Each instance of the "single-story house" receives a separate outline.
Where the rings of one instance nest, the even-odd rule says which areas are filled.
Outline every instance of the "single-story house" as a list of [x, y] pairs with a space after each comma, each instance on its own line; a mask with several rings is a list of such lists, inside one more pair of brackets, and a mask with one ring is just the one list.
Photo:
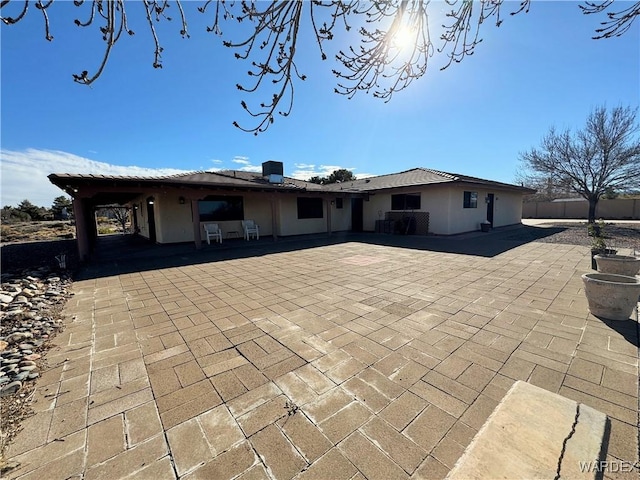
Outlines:
[[198, 172], [159, 177], [112, 176], [87, 174], [52, 174], [48, 177], [51, 182], [72, 196], [80, 258], [86, 259], [97, 237], [97, 231], [94, 212], [100, 206], [118, 204], [132, 208], [132, 226], [138, 234], [158, 244], [194, 242], [197, 249], [202, 247], [203, 223], [217, 222], [226, 236], [242, 236], [241, 220], [254, 220], [259, 226], [261, 236], [284, 236], [345, 231], [449, 235], [478, 230], [485, 221], [496, 227], [521, 223], [522, 213], [522, 195], [535, 192], [525, 187], [422, 168], [335, 184], [322, 185], [285, 177], [282, 162], [264, 162], [261, 173], [237, 171]]

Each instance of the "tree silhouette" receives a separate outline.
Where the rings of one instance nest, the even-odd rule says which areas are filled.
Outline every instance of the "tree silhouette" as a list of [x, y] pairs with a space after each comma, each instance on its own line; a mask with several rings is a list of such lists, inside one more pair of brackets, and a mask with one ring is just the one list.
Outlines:
[[55, 218], [64, 219], [64, 212], [66, 212], [67, 217], [72, 211], [72, 201], [68, 197], [64, 196], [59, 196], [54, 198], [52, 206], [51, 211]]
[[352, 181], [356, 179], [354, 173], [346, 169], [339, 169], [333, 171], [328, 177], [312, 176], [308, 181], [312, 183], [321, 184], [341, 183], [342, 182]]
[[[288, 116], [293, 109], [294, 82], [307, 79], [296, 65], [299, 38], [311, 35], [317, 44], [321, 60], [327, 59], [324, 46], [342, 29], [348, 33], [356, 23], [359, 42], [338, 52], [335, 57], [340, 67], [332, 70], [337, 79], [336, 93], [351, 97], [361, 90], [386, 101], [426, 73], [429, 59], [437, 52], [448, 58], [441, 70], [471, 54], [481, 41], [480, 28], [491, 20], [497, 27], [503, 22], [502, 9], [506, 0], [445, 0], [448, 11], [438, 36], [432, 36], [428, 20], [439, 2], [427, 0], [387, 0], [357, 1], [328, 0], [292, 1], [203, 0], [195, 10], [210, 17], [209, 32], [223, 37], [223, 24], [232, 20], [247, 26], [244, 41], [223, 40], [223, 45], [237, 50], [236, 59], [250, 61], [249, 83], [236, 85], [241, 92], [252, 93], [260, 90], [262, 96], [269, 99], [252, 108], [244, 99], [240, 104], [256, 123], [246, 128], [234, 121], [236, 127], [255, 134], [266, 131], [277, 115]], [[153, 68], [161, 68], [163, 50], [155, 27], [160, 21], [172, 21], [171, 10], [179, 19], [180, 36], [189, 38], [187, 17], [181, 0], [147, 0], [136, 2], [121, 0], [73, 0], [83, 19], [75, 18], [74, 23], [79, 27], [96, 27], [106, 45], [99, 65], [91, 74], [87, 69], [73, 75], [74, 81], [89, 86], [101, 76], [114, 47], [121, 39], [136, 33], [129, 23], [127, 8], [140, 8], [144, 11], [145, 25], [154, 42]], [[619, 36], [627, 32], [640, 13], [640, 2], [633, 3], [621, 10], [612, 10], [613, 0], [585, 1], [580, 7], [582, 13], [606, 16], [592, 38], [598, 39]], [[30, 5], [29, 0], [0, 0], [0, 20], [6, 25], [16, 24], [26, 16]], [[43, 15], [45, 39], [53, 41], [48, 12], [54, 0], [39, 0], [30, 3]], [[529, 11], [531, 0], [521, 0], [509, 14], [513, 15]], [[191, 7], [194, 2], [184, 2]]]
[[594, 109], [589, 115], [583, 128], [573, 132], [568, 129], [560, 132], [553, 128], [543, 137], [539, 148], [534, 148], [520, 155], [520, 159], [524, 173], [523, 178], [528, 185], [538, 185], [552, 180], [556, 185], [570, 189], [589, 201], [588, 223], [595, 223], [595, 213], [597, 204], [600, 198], [612, 191], [621, 192], [638, 189], [640, 185], [640, 138], [637, 134], [640, 128], [636, 121], [637, 109], [619, 106], [609, 111], [603, 105]]

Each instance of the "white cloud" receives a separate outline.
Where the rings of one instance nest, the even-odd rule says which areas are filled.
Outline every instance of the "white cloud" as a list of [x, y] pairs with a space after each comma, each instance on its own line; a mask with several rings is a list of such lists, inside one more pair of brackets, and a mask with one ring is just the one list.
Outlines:
[[0, 154], [0, 172], [1, 180], [0, 205], [5, 206], [17, 206], [22, 200], [27, 199], [36, 206], [51, 207], [54, 198], [66, 194], [61, 190], [52, 184], [47, 177], [50, 173], [68, 173], [137, 176], [157, 176], [170, 175], [187, 172], [186, 170], [172, 169], [167, 168], [157, 169], [133, 166], [119, 166], [97, 161], [60, 151], [32, 149], [17, 151], [1, 149]]
[[258, 173], [262, 172], [262, 167], [260, 166], [251, 165], [247, 165], [238, 169], [240, 171], [250, 172], [254, 172]]
[[254, 165], [249, 161], [249, 157], [237, 155], [230, 161], [237, 164], [242, 165], [242, 167], [236, 169], [240, 171], [251, 172], [256, 172], [258, 173], [262, 171], [262, 165]]
[[315, 164], [295, 163], [294, 164], [295, 168], [301, 170], [314, 170], [316, 166]]

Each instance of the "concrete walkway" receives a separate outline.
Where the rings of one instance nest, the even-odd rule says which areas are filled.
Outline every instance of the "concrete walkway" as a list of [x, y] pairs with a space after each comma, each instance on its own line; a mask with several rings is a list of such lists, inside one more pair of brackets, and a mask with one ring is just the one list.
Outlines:
[[444, 478], [515, 380], [523, 380], [591, 407], [610, 416], [611, 427], [604, 478], [638, 478], [630, 466], [638, 460], [638, 323], [603, 321], [589, 315], [580, 277], [590, 266], [588, 247], [535, 242], [515, 230], [457, 240], [422, 239], [375, 236], [254, 244], [179, 251], [142, 263], [97, 261], [84, 269], [66, 308], [67, 327], [47, 356], [50, 367], [38, 381], [34, 406], [38, 414], [29, 418], [7, 454], [20, 465], [8, 478], [33, 479], [200, 478], [213, 479], [349, 479]]

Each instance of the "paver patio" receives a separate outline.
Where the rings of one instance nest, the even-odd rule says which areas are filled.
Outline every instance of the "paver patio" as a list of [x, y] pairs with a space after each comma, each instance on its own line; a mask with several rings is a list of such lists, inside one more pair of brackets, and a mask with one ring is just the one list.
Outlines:
[[[507, 242], [496, 255], [471, 255], [434, 248], [409, 248], [356, 241], [310, 245], [235, 256], [227, 249], [205, 261], [74, 281], [74, 296], [66, 306], [67, 325], [46, 357], [51, 368], [38, 380], [34, 406], [37, 414], [24, 421], [24, 428], [10, 448], [8, 458], [21, 464], [9, 478], [31, 479], [196, 478], [219, 479], [347, 479], [444, 478], [515, 380], [524, 380], [595, 408], [611, 417], [608, 466], [625, 466], [638, 461], [638, 323], [603, 321], [589, 315], [580, 276], [591, 268], [587, 247], [532, 242], [508, 244], [508, 233], [457, 241], [462, 252], [479, 242]], [[604, 478], [637, 478], [638, 472], [608, 472]]]

